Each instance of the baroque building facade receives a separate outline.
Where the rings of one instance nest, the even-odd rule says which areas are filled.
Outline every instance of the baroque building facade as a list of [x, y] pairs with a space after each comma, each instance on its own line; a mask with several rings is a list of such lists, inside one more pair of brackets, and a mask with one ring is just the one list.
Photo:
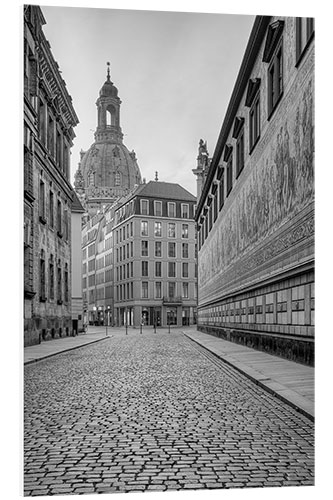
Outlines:
[[42, 28], [46, 21], [39, 6], [24, 6], [24, 12], [24, 251], [24, 345], [32, 345], [48, 339], [71, 334], [72, 326], [71, 293], [71, 215], [74, 192], [70, 183], [70, 149], [73, 145], [74, 127], [79, 123], [69, 94]]
[[196, 215], [198, 238], [198, 328], [203, 331], [274, 354], [309, 364], [314, 364], [314, 19], [306, 18], [256, 16], [249, 40], [213, 156], [207, 168], [204, 151], [199, 149], [198, 165], [194, 172], [198, 180], [198, 205]]
[[87, 151], [81, 151], [79, 164], [75, 176], [74, 187], [83, 206], [90, 217], [94, 215], [106, 205], [114, 203], [118, 198], [127, 194], [137, 185], [141, 183], [141, 175], [134, 150], [129, 151], [123, 142], [123, 135], [120, 123], [120, 109], [121, 101], [118, 95], [118, 90], [110, 79], [109, 62], [108, 64], [106, 81], [101, 88], [96, 102], [97, 110], [97, 125], [94, 137], [95, 141]]

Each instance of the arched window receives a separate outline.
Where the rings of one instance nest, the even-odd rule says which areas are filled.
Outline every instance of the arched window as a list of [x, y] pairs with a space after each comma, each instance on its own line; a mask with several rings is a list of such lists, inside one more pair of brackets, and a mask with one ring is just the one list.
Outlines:
[[121, 178], [120, 177], [120, 173], [118, 172], [116, 172], [115, 177], [115, 184], [116, 186], [120, 186], [120, 182]]
[[109, 105], [106, 110], [106, 122], [107, 126], [115, 126], [116, 124], [116, 111], [114, 107], [115, 106]]

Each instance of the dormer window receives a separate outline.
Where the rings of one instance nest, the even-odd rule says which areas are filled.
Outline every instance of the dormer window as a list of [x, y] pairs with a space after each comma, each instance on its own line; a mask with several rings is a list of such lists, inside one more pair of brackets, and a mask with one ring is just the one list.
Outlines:
[[238, 177], [244, 166], [244, 118], [240, 117], [236, 117], [234, 127], [233, 134], [233, 138], [237, 139], [236, 146], [236, 178]]
[[313, 37], [314, 33], [314, 18], [307, 18], [297, 17], [296, 20], [296, 66], [298, 65], [304, 54], [309, 44]]
[[268, 28], [265, 46], [263, 56], [263, 62], [269, 63], [268, 72], [268, 79], [267, 83], [268, 93], [268, 117], [269, 119], [277, 105], [283, 93], [283, 68], [282, 45], [282, 34], [284, 26], [284, 21], [278, 20], [270, 25]]
[[232, 188], [233, 180], [233, 169], [232, 146], [228, 143], [225, 147], [224, 158], [223, 158], [226, 163], [227, 161], [226, 172], [226, 179], [227, 187], [226, 185], [227, 192], [227, 196], [228, 196]]

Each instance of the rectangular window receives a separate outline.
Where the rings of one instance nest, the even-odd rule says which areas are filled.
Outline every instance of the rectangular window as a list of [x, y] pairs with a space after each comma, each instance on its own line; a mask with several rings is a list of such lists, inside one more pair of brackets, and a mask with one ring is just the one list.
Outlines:
[[141, 293], [141, 297], [147, 299], [148, 297], [148, 282], [142, 282], [141, 287], [142, 285]]
[[62, 237], [62, 205], [60, 200], [58, 200], [57, 203], [57, 232], [58, 236]]
[[182, 277], [184, 278], [188, 278], [188, 263], [182, 263]]
[[49, 265], [49, 296], [50, 300], [54, 300], [54, 264], [53, 257], [51, 254]]
[[52, 229], [54, 226], [54, 195], [52, 191], [49, 191], [49, 224]]
[[174, 282], [168, 282], [168, 294], [169, 298], [173, 298], [175, 297], [176, 287], [176, 283]]
[[168, 262], [168, 277], [176, 277], [176, 263], [174, 262]]
[[174, 258], [175, 256], [176, 258], [176, 244], [173, 242], [168, 242], [168, 257]]
[[160, 299], [162, 296], [162, 283], [160, 282], [155, 282], [155, 297], [156, 299]]
[[217, 218], [218, 210], [218, 204], [217, 193], [215, 193], [213, 201], [213, 214], [214, 222]]
[[149, 204], [148, 200], [140, 200], [141, 214], [142, 215], [148, 215], [149, 213]]
[[40, 262], [40, 301], [45, 301], [46, 299], [46, 278], [45, 259], [45, 255], [43, 250], [41, 251]]
[[142, 276], [144, 277], [148, 277], [148, 261], [142, 261]]
[[162, 235], [162, 226], [161, 222], [155, 222], [154, 227], [154, 233], [155, 237], [161, 237]]
[[62, 168], [62, 137], [60, 132], [57, 127], [56, 130], [56, 162], [58, 166], [61, 170]]
[[168, 216], [173, 218], [176, 217], [176, 206], [174, 202], [168, 202]]
[[182, 258], [188, 258], [189, 256], [189, 247], [188, 243], [182, 243]]
[[275, 108], [282, 95], [283, 91], [283, 79], [282, 56], [282, 47], [281, 42], [278, 48], [273, 57], [268, 69], [268, 116], [270, 116]]
[[219, 183], [219, 209], [220, 211], [224, 204], [224, 175], [223, 172], [220, 180]]
[[227, 183], [227, 196], [228, 196], [232, 188], [233, 174], [232, 153], [228, 160], [226, 169]]
[[210, 204], [209, 209], [208, 215], [209, 227], [209, 232], [212, 228], [212, 207]]
[[38, 121], [39, 137], [43, 145], [44, 143], [44, 146], [46, 141], [45, 126], [45, 107], [44, 103], [40, 98], [39, 103], [39, 112]]
[[189, 234], [188, 235], [189, 228], [188, 224], [182, 224], [182, 238], [188, 238]]
[[177, 237], [176, 236], [176, 230], [175, 223], [168, 223], [168, 237], [173, 238]]
[[243, 127], [238, 136], [236, 146], [236, 178], [238, 177], [244, 166], [244, 129]]
[[296, 20], [296, 59], [297, 63], [298, 63], [306, 49], [311, 39], [314, 32], [314, 18], [305, 18], [297, 17]]
[[40, 179], [39, 190], [39, 216], [41, 221], [45, 223], [45, 185], [43, 181], [41, 180]]
[[148, 221], [141, 221], [141, 236], [148, 236]]
[[148, 242], [147, 240], [143, 240], [142, 242], [141, 240], [141, 256], [148, 256]]
[[182, 297], [184, 298], [188, 298], [189, 296], [189, 286], [188, 282], [183, 282], [182, 285]]
[[160, 261], [156, 261], [155, 264], [155, 277], [162, 277], [162, 263]]
[[254, 147], [259, 139], [260, 135], [260, 95], [259, 91], [254, 100], [249, 113], [249, 128], [250, 136], [249, 140], [250, 144], [250, 153]]
[[54, 156], [54, 132], [55, 134], [54, 125], [54, 121], [51, 115], [49, 113], [48, 120], [47, 139], [47, 145], [48, 149], [52, 156]]
[[157, 241], [156, 243], [155, 241], [155, 257], [162, 257], [162, 243], [161, 241]]
[[69, 222], [68, 211], [66, 208], [64, 211], [64, 235], [65, 241], [68, 241], [69, 235]]
[[162, 216], [162, 202], [160, 201], [154, 201], [154, 215], [157, 216]]
[[60, 265], [59, 263], [57, 270], [57, 290], [58, 294], [57, 298], [58, 304], [61, 304], [62, 302], [62, 274]]
[[156, 262], [155, 263], [155, 274], [156, 278], [161, 278], [162, 276], [162, 262], [158, 261]]
[[181, 204], [181, 217], [183, 218], [187, 218], [185, 219], [189, 218], [189, 205], [187, 204]]
[[68, 303], [69, 297], [69, 287], [68, 270], [68, 266], [66, 263], [64, 273], [64, 299], [65, 303]]

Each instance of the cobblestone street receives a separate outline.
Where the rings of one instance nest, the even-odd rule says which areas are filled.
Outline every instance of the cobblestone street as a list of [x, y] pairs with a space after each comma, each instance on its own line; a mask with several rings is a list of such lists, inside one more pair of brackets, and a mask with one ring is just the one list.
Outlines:
[[314, 485], [314, 427], [312, 422], [188, 339], [179, 331], [145, 331], [141, 336], [139, 331], [130, 330], [128, 335], [116, 335], [94, 344], [71, 351], [25, 367], [25, 441], [24, 494], [33, 496], [43, 495], [175, 490]]

